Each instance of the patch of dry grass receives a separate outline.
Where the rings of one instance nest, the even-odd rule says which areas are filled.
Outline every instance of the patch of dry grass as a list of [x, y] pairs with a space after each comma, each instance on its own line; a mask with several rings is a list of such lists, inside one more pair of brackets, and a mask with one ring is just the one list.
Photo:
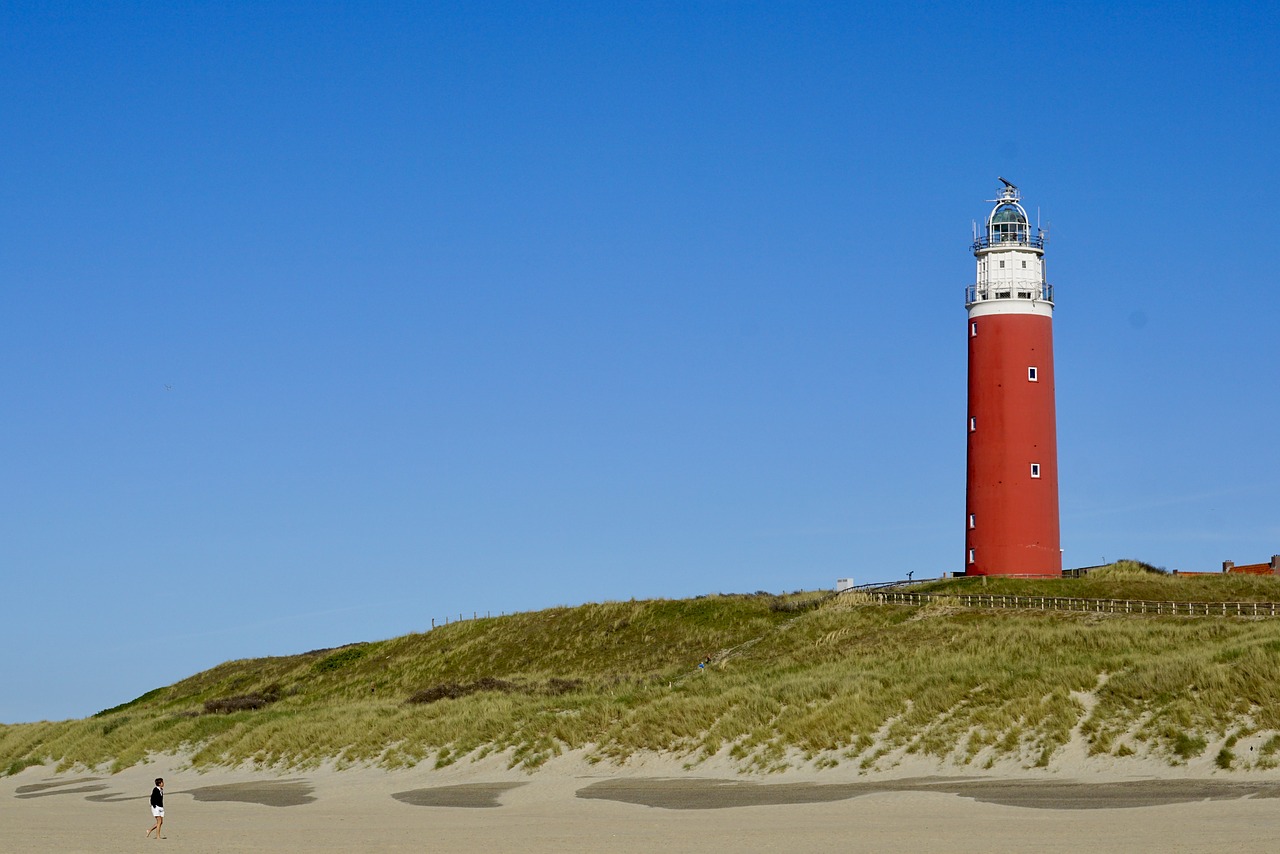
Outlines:
[[[1097, 699], [1079, 730], [1095, 752], [1157, 754], [1182, 763], [1194, 745], [1224, 738], [1247, 718], [1251, 732], [1280, 731], [1280, 620], [1150, 617], [956, 609], [936, 602], [924, 607], [877, 606], [855, 596], [754, 596], [596, 604], [452, 624], [425, 634], [295, 656], [229, 662], [86, 720], [0, 727], [0, 770], [38, 761], [120, 768], [139, 762], [150, 752], [190, 750], [194, 763], [303, 767], [328, 759], [399, 767], [427, 761], [440, 765], [504, 750], [522, 767], [535, 768], [564, 749], [587, 747], [606, 762], [651, 749], [684, 753], [693, 761], [725, 750], [748, 768], [776, 769], [796, 753], [830, 764], [846, 757], [869, 765], [901, 752], [987, 764], [1002, 756], [1030, 765], [1046, 764], [1085, 715], [1073, 691]], [[1195, 580], [1121, 570], [1110, 580], [1094, 579], [1102, 598], [1138, 598]], [[1272, 586], [1245, 579], [1223, 594], [1280, 598]], [[215, 708], [220, 700], [270, 695], [275, 699], [256, 708]], [[1034, 591], [1036, 595], [1079, 595], [1081, 578]], [[1246, 764], [1242, 753], [1231, 762], [1233, 770]]]

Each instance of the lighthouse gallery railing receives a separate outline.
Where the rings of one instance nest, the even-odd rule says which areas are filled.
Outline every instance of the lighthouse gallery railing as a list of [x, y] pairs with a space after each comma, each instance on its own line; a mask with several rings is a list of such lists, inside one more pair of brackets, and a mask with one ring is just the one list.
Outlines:
[[972, 248], [976, 251], [993, 247], [1029, 246], [1040, 249], [1044, 249], [1044, 238], [1043, 234], [1031, 236], [1024, 232], [1020, 234], [1013, 233], [997, 234], [993, 236], [983, 234], [974, 241]]
[[966, 287], [966, 305], [971, 305], [977, 302], [998, 299], [1029, 299], [1053, 303], [1053, 286], [1047, 283], [1004, 281], [984, 285], [972, 284]]

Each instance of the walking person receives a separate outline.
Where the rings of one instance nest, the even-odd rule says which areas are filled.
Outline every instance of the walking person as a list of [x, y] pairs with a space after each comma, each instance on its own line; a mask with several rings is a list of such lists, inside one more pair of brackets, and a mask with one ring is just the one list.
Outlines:
[[148, 830], [146, 835], [148, 839], [154, 830], [157, 840], [163, 837], [160, 835], [164, 817], [163, 796], [164, 782], [163, 778], [156, 778], [154, 787], [150, 797], [150, 803], [155, 822], [152, 828]]

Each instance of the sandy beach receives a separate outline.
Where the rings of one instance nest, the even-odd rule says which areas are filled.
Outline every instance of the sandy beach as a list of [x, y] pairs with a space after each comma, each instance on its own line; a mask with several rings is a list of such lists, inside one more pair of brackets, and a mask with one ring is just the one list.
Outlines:
[[[836, 769], [748, 777], [714, 765], [687, 771], [679, 761], [655, 758], [606, 768], [567, 755], [532, 775], [507, 769], [500, 758], [438, 770], [316, 769], [279, 775], [243, 770], [192, 771], [180, 757], [156, 760], [114, 775], [82, 772], [54, 775], [49, 768], [32, 768], [0, 781], [0, 852], [130, 852], [144, 850], [195, 852], [438, 851], [569, 852], [1000, 851], [1270, 852], [1280, 831], [1280, 775], [1215, 775], [1196, 769], [1145, 768], [1151, 776], [1125, 779], [1112, 774], [920, 774], [916, 768], [870, 777]], [[143, 839], [151, 820], [146, 798], [156, 775], [167, 779], [165, 840]]]

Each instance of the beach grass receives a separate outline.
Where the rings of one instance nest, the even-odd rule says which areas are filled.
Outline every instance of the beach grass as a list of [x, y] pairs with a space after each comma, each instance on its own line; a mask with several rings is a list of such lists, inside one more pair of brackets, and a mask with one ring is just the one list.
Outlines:
[[[687, 600], [608, 602], [452, 623], [421, 634], [289, 656], [228, 662], [83, 720], [0, 726], [0, 768], [12, 773], [37, 762], [121, 770], [153, 753], [187, 752], [196, 767], [246, 764], [279, 768], [371, 763], [394, 769], [427, 762], [440, 766], [500, 752], [512, 764], [532, 770], [566, 750], [585, 749], [594, 761], [615, 762], [645, 751], [674, 752], [693, 764], [722, 754], [746, 770], [772, 771], [799, 763], [879, 769], [914, 755], [983, 768], [998, 761], [1045, 768], [1075, 736], [1093, 755], [1156, 757], [1175, 765], [1213, 754], [1219, 768], [1234, 770], [1274, 766], [1280, 730], [1280, 619], [1148, 616], [959, 608], [944, 594], [971, 591], [977, 579], [922, 584], [943, 597], [923, 606], [877, 605], [859, 594], [716, 595]], [[1280, 601], [1280, 581], [1259, 577], [1174, 577], [1124, 565], [1079, 580], [988, 579], [986, 592], [1180, 601]], [[1256, 751], [1235, 742], [1252, 737]]]

